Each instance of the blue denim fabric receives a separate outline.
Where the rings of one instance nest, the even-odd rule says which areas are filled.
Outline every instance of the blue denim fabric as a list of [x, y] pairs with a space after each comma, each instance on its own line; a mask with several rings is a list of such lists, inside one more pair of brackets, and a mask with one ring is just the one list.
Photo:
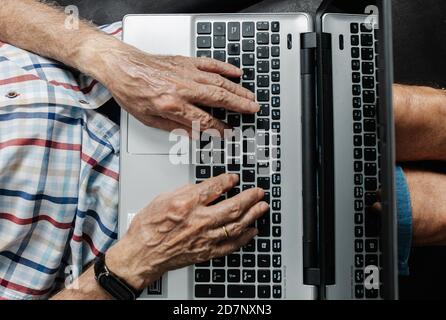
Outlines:
[[409, 275], [409, 271], [408, 262], [410, 254], [412, 241], [412, 213], [411, 200], [407, 182], [403, 169], [401, 167], [397, 167], [395, 172], [396, 178], [396, 190], [398, 222], [398, 267], [400, 275]]

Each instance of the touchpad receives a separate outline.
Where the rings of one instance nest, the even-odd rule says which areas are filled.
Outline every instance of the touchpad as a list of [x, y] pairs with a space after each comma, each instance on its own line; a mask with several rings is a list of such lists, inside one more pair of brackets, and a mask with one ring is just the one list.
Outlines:
[[173, 148], [178, 142], [178, 136], [172, 135], [172, 141], [169, 141], [170, 133], [162, 130], [146, 126], [135, 118], [129, 115], [128, 118], [128, 139], [127, 143], [128, 149], [128, 153], [132, 154], [151, 155], [173, 155], [178, 154], [178, 148]]

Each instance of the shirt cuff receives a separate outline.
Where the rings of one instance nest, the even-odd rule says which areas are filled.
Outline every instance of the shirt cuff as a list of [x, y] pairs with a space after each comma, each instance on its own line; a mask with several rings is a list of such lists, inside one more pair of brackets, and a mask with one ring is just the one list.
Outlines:
[[409, 269], [408, 262], [410, 254], [412, 241], [412, 211], [410, 194], [406, 178], [403, 169], [398, 166], [395, 173], [396, 181], [397, 210], [398, 218], [398, 264], [399, 274], [405, 276], [409, 275]]

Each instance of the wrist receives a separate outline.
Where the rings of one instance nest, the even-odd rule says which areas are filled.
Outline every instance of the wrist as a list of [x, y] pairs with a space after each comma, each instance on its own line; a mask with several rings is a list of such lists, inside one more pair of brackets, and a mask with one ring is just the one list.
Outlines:
[[155, 271], [155, 268], [147, 268], [147, 263], [138, 260], [137, 255], [133, 253], [130, 247], [124, 244], [121, 239], [116, 245], [109, 249], [105, 255], [105, 263], [109, 270], [121, 279], [123, 280], [134, 289], [138, 291], [145, 289], [149, 284], [157, 280], [163, 273]]
[[110, 83], [111, 79], [109, 61], [112, 55], [116, 54], [115, 51], [120, 51], [123, 44], [122, 42], [108, 35], [96, 32], [96, 33], [86, 37], [80, 45], [76, 54], [75, 63], [75, 67], [83, 73], [97, 80], [106, 86]]

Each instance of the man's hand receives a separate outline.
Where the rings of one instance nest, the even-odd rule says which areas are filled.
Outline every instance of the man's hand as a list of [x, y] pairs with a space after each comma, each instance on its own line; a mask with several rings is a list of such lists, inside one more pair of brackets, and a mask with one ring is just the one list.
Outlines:
[[170, 131], [174, 129], [184, 129], [191, 133], [192, 121], [199, 122], [201, 131], [209, 129], [217, 129], [223, 137], [223, 131], [227, 126], [199, 108], [200, 106], [219, 107], [242, 113], [256, 113], [260, 108], [254, 101], [254, 94], [225, 78], [234, 78], [242, 76], [242, 71], [234, 66], [209, 59], [149, 55], [102, 32], [81, 20], [78, 29], [65, 29], [65, 17], [63, 12], [35, 0], [1, 0], [0, 13], [0, 40], [47, 57], [54, 59], [79, 70], [105, 84], [120, 105], [145, 124]]
[[[157, 279], [165, 272], [209, 260], [213, 258], [227, 255], [244, 245], [257, 235], [257, 230], [250, 226], [267, 211], [269, 207], [267, 203], [261, 201], [264, 196], [263, 190], [257, 188], [248, 190], [232, 198], [214, 205], [210, 204], [235, 186], [239, 179], [237, 175], [225, 174], [198, 184], [184, 187], [172, 193], [167, 193], [160, 196], [135, 217], [126, 235], [113, 247], [106, 253], [106, 263], [111, 271], [115, 273], [136, 288], [142, 289]], [[228, 237], [224, 229], [224, 225], [227, 231]]]
[[190, 133], [193, 121], [200, 125], [200, 130], [217, 129], [223, 137], [224, 130], [230, 127], [198, 107], [202, 106], [217, 107], [241, 113], [256, 113], [260, 108], [254, 101], [255, 95], [250, 91], [224, 77], [239, 78], [242, 74], [241, 70], [231, 65], [207, 58], [192, 58], [177, 56], [158, 56], [147, 54], [125, 44], [116, 43], [113, 47], [109, 47], [107, 51], [93, 59], [98, 60], [98, 67], [103, 66], [103, 70], [96, 72], [100, 81], [106, 85], [120, 105], [144, 124], [169, 131], [176, 129], [184, 129]]

